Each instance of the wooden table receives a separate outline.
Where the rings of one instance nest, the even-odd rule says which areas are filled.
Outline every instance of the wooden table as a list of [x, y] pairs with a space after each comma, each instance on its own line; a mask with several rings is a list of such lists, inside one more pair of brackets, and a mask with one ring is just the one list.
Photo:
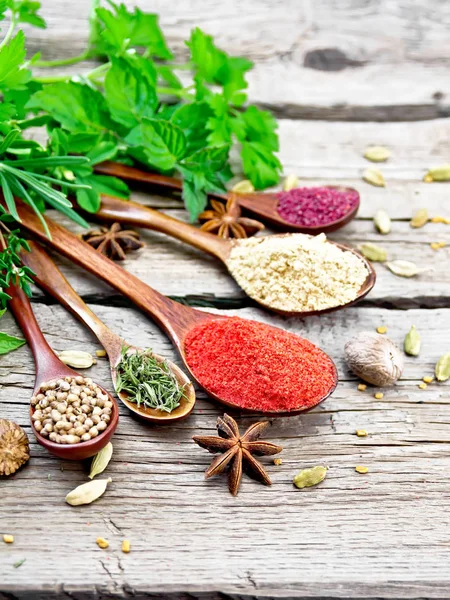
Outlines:
[[[67, 492], [87, 479], [87, 465], [54, 459], [31, 439], [32, 458], [25, 469], [0, 482], [0, 530], [15, 535], [14, 545], [0, 544], [0, 599], [168, 598], [172, 599], [277, 598], [448, 598], [450, 594], [450, 516], [447, 508], [450, 486], [450, 387], [444, 384], [418, 389], [422, 376], [432, 374], [436, 359], [450, 348], [450, 276], [448, 248], [432, 251], [431, 241], [450, 241], [450, 226], [434, 224], [412, 231], [408, 222], [414, 211], [426, 206], [432, 215], [450, 214], [450, 184], [426, 184], [421, 181], [426, 168], [449, 162], [450, 136], [449, 3], [362, 1], [337, 3], [330, 0], [265, 2], [261, 0], [192, 0], [176, 3], [141, 1], [140, 6], [158, 12], [172, 47], [180, 54], [189, 31], [196, 24], [218, 37], [217, 42], [232, 53], [242, 53], [257, 62], [249, 86], [250, 99], [275, 111], [280, 120], [281, 159], [287, 173], [297, 173], [306, 184], [341, 183], [357, 187], [363, 200], [358, 219], [331, 238], [355, 245], [368, 241], [383, 244], [392, 259], [407, 259], [434, 269], [410, 280], [396, 277], [377, 264], [378, 281], [372, 293], [359, 306], [318, 318], [284, 319], [256, 309], [215, 260], [162, 235], [144, 232], [145, 250], [128, 258], [124, 267], [164, 293], [189, 303], [267, 322], [301, 334], [316, 342], [336, 360], [341, 380], [335, 393], [324, 404], [306, 415], [274, 420], [267, 437], [284, 446], [282, 466], [267, 465], [274, 484], [270, 489], [245, 478], [238, 498], [230, 497], [223, 477], [205, 482], [202, 475], [211, 457], [191, 441], [194, 434], [213, 434], [216, 417], [224, 411], [201, 393], [193, 416], [169, 428], [146, 426], [123, 409], [114, 442], [114, 457], [106, 473], [114, 479], [106, 495], [94, 505], [73, 509], [63, 502]], [[412, 323], [421, 331], [423, 346], [419, 358], [407, 358], [402, 381], [376, 401], [373, 387], [362, 393], [343, 363], [343, 345], [355, 333], [385, 325], [391, 338], [400, 345]], [[102, 319], [132, 342], [177, 360], [171, 345], [158, 328], [110, 288], [61, 260], [68, 278]], [[78, 54], [85, 42], [88, 0], [44, 2], [49, 31], [28, 31], [31, 50], [42, 49], [43, 57]], [[0, 417], [16, 420], [30, 433], [27, 411], [35, 372], [27, 347], [0, 358]], [[100, 346], [79, 323], [38, 291], [33, 299], [37, 318], [53, 348], [95, 351]], [[383, 144], [392, 149], [392, 159], [381, 167], [388, 181], [385, 189], [372, 187], [361, 180], [361, 171], [369, 165], [361, 156], [367, 144]], [[300, 469], [319, 464], [329, 467], [327, 479], [318, 487], [299, 492], [291, 480]], [[139, 193], [137, 198], [174, 216], [186, 218], [179, 202]], [[386, 209], [393, 219], [392, 232], [385, 238], [375, 232], [371, 218], [378, 207]], [[88, 372], [111, 387], [105, 358]], [[19, 335], [11, 315], [2, 318], [1, 329]], [[99, 535], [110, 540], [109, 550], [100, 550], [94, 541]], [[126, 556], [119, 548], [124, 537], [131, 541], [133, 551]], [[237, 416], [242, 428], [254, 421], [254, 416]], [[370, 467], [367, 476], [354, 472], [358, 463]], [[367, 438], [356, 437], [355, 429], [368, 430]]]

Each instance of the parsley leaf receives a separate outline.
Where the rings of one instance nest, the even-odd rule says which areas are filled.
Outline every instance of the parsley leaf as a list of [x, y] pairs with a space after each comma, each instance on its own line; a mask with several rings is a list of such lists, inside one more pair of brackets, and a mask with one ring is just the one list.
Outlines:
[[153, 117], [158, 104], [155, 85], [145, 74], [130, 66], [129, 62], [120, 58], [113, 58], [111, 68], [108, 72], [105, 79], [105, 97], [112, 116], [114, 119], [130, 129], [136, 126], [143, 117]]
[[8, 45], [2, 47], [0, 51], [0, 90], [5, 91], [8, 89], [23, 89], [25, 85], [31, 76], [31, 71], [25, 68], [23, 64], [26, 55], [25, 44], [25, 37], [22, 31], [19, 31], [14, 38], [12, 38]]

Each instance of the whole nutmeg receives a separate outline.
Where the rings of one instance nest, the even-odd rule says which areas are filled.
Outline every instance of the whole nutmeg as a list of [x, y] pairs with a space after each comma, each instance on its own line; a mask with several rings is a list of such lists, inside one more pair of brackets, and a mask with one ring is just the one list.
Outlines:
[[403, 355], [397, 346], [387, 337], [371, 331], [366, 331], [356, 335], [345, 344], [345, 358], [350, 369], [359, 377], [365, 381], [374, 385], [382, 387], [391, 385], [399, 379], [403, 371], [404, 363]]
[[20, 426], [13, 422], [5, 419], [0, 419], [0, 475], [10, 475], [14, 473], [24, 464], [30, 459], [28, 438], [25, 432]]

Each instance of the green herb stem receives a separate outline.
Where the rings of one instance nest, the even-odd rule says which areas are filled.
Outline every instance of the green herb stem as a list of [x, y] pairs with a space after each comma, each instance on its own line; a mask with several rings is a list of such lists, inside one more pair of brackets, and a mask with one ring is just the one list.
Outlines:
[[0, 44], [0, 50], [9, 43], [14, 33], [15, 29], [17, 25], [17, 18], [15, 13], [14, 12], [11, 16], [11, 21], [7, 32], [5, 36], [5, 37]]
[[76, 64], [81, 62], [89, 58], [90, 50], [89, 48], [83, 52], [79, 55], [63, 59], [49, 60], [47, 61], [43, 60], [39, 60], [34, 62], [33, 66], [40, 68], [50, 68], [64, 66], [68, 66]]

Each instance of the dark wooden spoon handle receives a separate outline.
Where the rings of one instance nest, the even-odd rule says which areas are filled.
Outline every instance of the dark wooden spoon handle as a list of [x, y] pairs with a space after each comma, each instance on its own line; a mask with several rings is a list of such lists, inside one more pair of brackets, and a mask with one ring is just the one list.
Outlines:
[[32, 209], [16, 197], [16, 203], [19, 216], [22, 221], [22, 227], [32, 234], [43, 243], [53, 248], [77, 264], [81, 266], [118, 290], [135, 303], [138, 307], [149, 315], [169, 336], [182, 352], [184, 334], [194, 323], [209, 318], [207, 314], [176, 302], [164, 296], [150, 287], [81, 240], [75, 235], [46, 217], [47, 224], [52, 237], [48, 238], [43, 230], [39, 220]]
[[36, 378], [35, 389], [38, 389], [43, 382], [65, 374], [73, 374], [74, 372], [63, 364], [47, 342], [40, 328], [33, 311], [29, 299], [22, 289], [15, 285], [10, 285], [6, 292], [12, 297], [8, 304], [32, 351], [36, 367]]
[[168, 235], [210, 254], [223, 261], [227, 260], [231, 247], [230, 241], [221, 238], [155, 210], [130, 201], [126, 201], [110, 196], [102, 196], [102, 203], [99, 211], [95, 214], [100, 220], [110, 222], [118, 221], [132, 225], [162, 232]]
[[122, 347], [125, 343], [123, 339], [108, 328], [93, 312], [76, 292], [47, 253], [38, 243], [30, 241], [31, 252], [22, 251], [20, 255], [23, 263], [34, 271], [33, 279], [40, 287], [59, 301], [62, 305], [76, 316], [92, 331], [106, 350], [112, 365], [116, 363], [120, 356]]

